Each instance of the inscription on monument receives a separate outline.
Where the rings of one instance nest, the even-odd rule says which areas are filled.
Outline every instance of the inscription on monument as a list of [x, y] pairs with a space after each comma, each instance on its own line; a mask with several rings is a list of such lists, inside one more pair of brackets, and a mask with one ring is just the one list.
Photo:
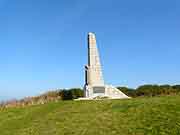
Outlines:
[[105, 93], [105, 87], [93, 87], [93, 93]]

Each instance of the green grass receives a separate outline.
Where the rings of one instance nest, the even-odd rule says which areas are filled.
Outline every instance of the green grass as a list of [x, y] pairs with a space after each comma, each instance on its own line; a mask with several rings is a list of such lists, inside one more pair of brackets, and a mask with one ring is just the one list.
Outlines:
[[139, 98], [127, 100], [113, 100], [91, 101], [61, 101], [57, 103], [52, 103], [22, 108], [11, 108], [4, 110], [0, 112], [0, 135], [72, 135], [137, 135], [180, 135], [180, 96], [168, 96], [164, 97], [144, 98]]

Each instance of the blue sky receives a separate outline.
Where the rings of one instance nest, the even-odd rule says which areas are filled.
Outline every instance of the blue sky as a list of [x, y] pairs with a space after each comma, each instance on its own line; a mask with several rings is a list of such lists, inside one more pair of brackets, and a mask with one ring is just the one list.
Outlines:
[[19, 98], [27, 96], [37, 95], [50, 89], [61, 88], [82, 87], [84, 83], [84, 66], [87, 62], [87, 32], [96, 32], [98, 45], [102, 61], [105, 81], [116, 86], [123, 86], [136, 87], [140, 85], [149, 83], [154, 84], [180, 84], [180, 0], [95, 0], [19, 0], [0, 0], [0, 99]]

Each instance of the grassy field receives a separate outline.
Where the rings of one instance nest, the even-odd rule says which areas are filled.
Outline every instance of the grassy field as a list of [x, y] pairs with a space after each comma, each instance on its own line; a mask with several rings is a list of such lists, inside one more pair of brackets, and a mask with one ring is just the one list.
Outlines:
[[127, 100], [115, 100], [93, 101], [61, 101], [57, 103], [52, 103], [22, 108], [11, 108], [0, 112], [0, 135], [72, 135], [137, 135], [180, 135], [180, 96], [167, 96], [165, 97], [143, 98], [139, 98]]

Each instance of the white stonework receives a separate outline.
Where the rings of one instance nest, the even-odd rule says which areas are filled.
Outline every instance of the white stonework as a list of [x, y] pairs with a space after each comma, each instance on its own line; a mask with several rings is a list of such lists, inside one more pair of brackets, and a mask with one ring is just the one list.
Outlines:
[[95, 34], [91, 33], [89, 33], [88, 36], [88, 65], [85, 66], [85, 78], [84, 93], [84, 97], [86, 98], [80, 98], [83, 99], [95, 99], [98, 97], [106, 97], [111, 99], [115, 99], [130, 98], [127, 96], [119, 90], [118, 89], [114, 87], [109, 85], [105, 85], [102, 73], [102, 71], [99, 54], [98, 51], [96, 43], [96, 39]]

